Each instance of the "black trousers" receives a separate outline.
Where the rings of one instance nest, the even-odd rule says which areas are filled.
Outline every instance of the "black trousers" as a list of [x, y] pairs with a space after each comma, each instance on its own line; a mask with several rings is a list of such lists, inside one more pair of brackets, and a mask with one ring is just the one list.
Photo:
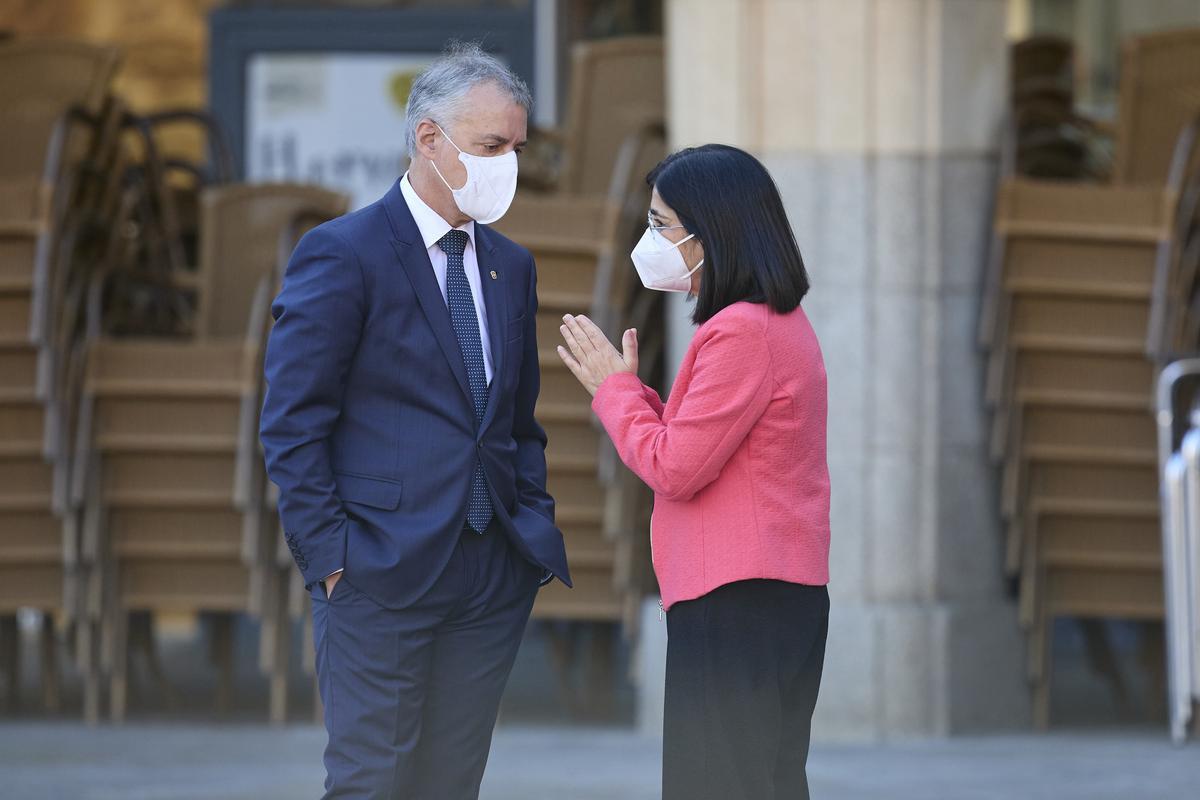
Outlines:
[[522, 559], [495, 522], [484, 535], [463, 531], [449, 564], [430, 591], [409, 608], [385, 609], [355, 587], [353, 571], [346, 572], [327, 599], [319, 583], [312, 588], [317, 675], [329, 740], [324, 756], [326, 800], [476, 800], [485, 767], [500, 701], [538, 590], [541, 569]]
[[668, 638], [664, 735], [663, 800], [802, 800], [809, 797], [806, 770], [812, 716], [820, 684], [828, 626], [829, 600], [826, 588], [768, 580], [748, 580], [725, 585], [696, 600], [677, 603], [667, 612]]

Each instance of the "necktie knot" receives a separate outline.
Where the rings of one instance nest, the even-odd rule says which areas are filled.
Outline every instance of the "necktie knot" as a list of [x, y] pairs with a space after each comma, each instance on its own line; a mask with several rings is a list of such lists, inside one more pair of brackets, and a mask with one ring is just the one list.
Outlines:
[[445, 234], [437, 243], [440, 249], [449, 256], [462, 256], [465, 251], [466, 245], [468, 241], [468, 234], [464, 231], [456, 229], [452, 229]]

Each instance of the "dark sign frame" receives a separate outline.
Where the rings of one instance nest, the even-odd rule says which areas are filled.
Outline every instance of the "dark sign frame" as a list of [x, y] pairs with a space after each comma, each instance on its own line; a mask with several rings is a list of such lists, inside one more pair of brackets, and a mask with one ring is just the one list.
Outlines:
[[388, 8], [295, 8], [223, 7], [212, 11], [209, 18], [209, 104], [230, 142], [238, 177], [245, 175], [246, 95], [247, 68], [252, 55], [264, 52], [354, 52], [435, 54], [441, 52], [450, 39], [479, 41], [484, 48], [503, 57], [511, 68], [534, 89], [534, 22], [533, 1], [529, 0], [523, 8], [488, 5], [472, 9], [439, 9], [432, 7]]

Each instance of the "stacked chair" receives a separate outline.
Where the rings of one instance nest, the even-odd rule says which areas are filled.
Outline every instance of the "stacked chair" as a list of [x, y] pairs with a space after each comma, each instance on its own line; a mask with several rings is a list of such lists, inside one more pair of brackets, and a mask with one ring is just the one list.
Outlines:
[[58, 398], [51, 377], [57, 318], [48, 298], [60, 275], [56, 272], [78, 236], [76, 212], [87, 202], [85, 193], [96, 181], [88, 181], [85, 167], [104, 148], [102, 130], [118, 56], [114, 49], [70, 42], [7, 40], [0, 42], [0, 107], [4, 108], [5, 138], [0, 153], [0, 619], [1, 683], [6, 684], [9, 701], [15, 698], [19, 682], [19, 653], [15, 611], [22, 606], [43, 611], [42, 664], [44, 699], [50, 709], [59, 703], [53, 614], [70, 623], [75, 620], [77, 549], [61, 524], [61, 480], [64, 470], [54, 438], [53, 410]]
[[1191, 121], [1200, 108], [1200, 30], [1134, 38], [1125, 46], [1111, 181], [1104, 183], [1053, 182], [1016, 174], [1016, 161], [1008, 158], [996, 199], [993, 237], [984, 282], [979, 338], [987, 352], [985, 397], [992, 413], [991, 454], [1001, 468], [1001, 511], [1006, 524], [1006, 562], [1009, 573], [1018, 578], [1021, 622], [1029, 634], [1029, 671], [1034, 690], [1036, 723], [1049, 724], [1053, 622], [1056, 618], [1158, 620], [1164, 615], [1153, 387], [1162, 356], [1177, 278], [1164, 272], [1164, 255], [1174, 252], [1178, 234], [1174, 219], [1185, 177], [1195, 165]]
[[[546, 622], [566, 704], [601, 708], [606, 690], [612, 686], [611, 655], [618, 622], [627, 637], [636, 637], [641, 601], [654, 587], [649, 550], [650, 493], [621, 463], [590, 409], [590, 399], [556, 354], [562, 315], [586, 313], [617, 341], [625, 328], [638, 327], [642, 378], [655, 386], [662, 368], [661, 300], [638, 287], [628, 254], [644, 227], [650, 192], [643, 178], [665, 153], [663, 45], [659, 37], [630, 37], [578, 43], [572, 55], [568, 112], [562, 132], [534, 131], [530, 141], [553, 142], [555, 155], [536, 181], [526, 180], [511, 209], [495, 227], [533, 252], [538, 268], [538, 330], [541, 391], [536, 416], [547, 432], [548, 489], [557, 500], [557, 521], [564, 534], [575, 589], [554, 583], [540, 591], [533, 617]], [[587, 664], [582, 690], [571, 682], [573, 667]], [[580, 640], [591, 644], [591, 654], [581, 662]]]
[[181, 337], [114, 336], [105, 332], [104, 323], [92, 319], [83, 353], [83, 377], [73, 467], [72, 494], [81, 511], [84, 548], [96, 561], [88, 593], [101, 630], [102, 667], [108, 676], [112, 717], [119, 721], [125, 712], [129, 621], [132, 612], [186, 611], [215, 613], [214, 653], [224, 670], [220, 700], [227, 705], [231, 665], [229, 624], [236, 611], [258, 616], [263, 628], [261, 665], [272, 676], [272, 718], [282, 719], [287, 681], [287, 657], [275, 644], [285, 640], [287, 580], [275, 557], [277, 526], [268, 497], [257, 433], [261, 394], [261, 362], [270, 304], [279, 276], [277, 242], [301, 212], [329, 219], [346, 211], [345, 197], [309, 185], [231, 185], [207, 188], [200, 195], [197, 269], [174, 279], [182, 294], [194, 294], [192, 323]]
[[[259, 622], [259, 666], [270, 682], [270, 719], [286, 719], [291, 635], [297, 615], [307, 618], [307, 598], [282, 539], [257, 437], [263, 343], [269, 329], [269, 306], [291, 251], [304, 231], [347, 210], [346, 197], [306, 185], [234, 185], [222, 135], [202, 112], [135, 115], [108, 88], [119, 62], [116, 51], [73, 43], [0, 41], [0, 96], [11, 136], [0, 156], [0, 479], [0, 689], [16, 689], [17, 608], [34, 607], [47, 613], [43, 663], [49, 702], [56, 702], [54, 620], [64, 620], [83, 681], [84, 716], [98, 721], [106, 695], [111, 719], [123, 720], [129, 703], [130, 652], [142, 649], [168, 693], [153, 650], [153, 619], [178, 612], [210, 621], [212, 655], [219, 668], [217, 707], [231, 704], [233, 620], [239, 613]], [[650, 494], [621, 464], [590, 411], [590, 399], [554, 353], [562, 314], [587, 312], [611, 334], [638, 327], [643, 379], [655, 384], [663, 366], [660, 297], [640, 290], [627, 256], [643, 227], [650, 194], [643, 177], [664, 153], [662, 44], [660, 39], [635, 38], [580, 44], [575, 53], [567, 126], [542, 137], [553, 144], [552, 167], [536, 191], [526, 187], [498, 228], [533, 251], [539, 267], [541, 398], [537, 413], [549, 436], [549, 490], [556, 496], [576, 589], [550, 585], [538, 598], [536, 617], [594, 631], [597, 645], [609, 648], [618, 621], [632, 634], [642, 599], [653, 587], [648, 554]], [[162, 129], [178, 125], [199, 126], [210, 147], [203, 164], [164, 152]]]
[[590, 399], [554, 352], [563, 314], [589, 314], [611, 337], [628, 327], [639, 327], [643, 374], [649, 381], [661, 366], [662, 334], [657, 324], [655, 299], [637, 292], [627, 254], [643, 228], [650, 195], [643, 177], [664, 153], [662, 39], [655, 37], [629, 37], [578, 44], [573, 54], [568, 113], [564, 132], [553, 136], [561, 145], [558, 172], [542, 194], [523, 189], [496, 228], [532, 251], [538, 267], [538, 333], [542, 382], [537, 417], [548, 433], [548, 489], [557, 501], [557, 520], [565, 536], [575, 590], [554, 584], [541, 591], [534, 613], [537, 618], [597, 622], [625, 621], [632, 632], [638, 604], [648, 589], [641, 563], [648, 563], [648, 498], [616, 459], [610, 444], [590, 412]]
[[[276, 527], [257, 438], [262, 346], [281, 264], [279, 249], [300, 230], [346, 212], [346, 197], [306, 185], [231, 185], [229, 149], [208, 115], [190, 109], [139, 116], [108, 90], [120, 60], [116, 50], [71, 42], [7, 39], [0, 43], [0, 90], [8, 132], [0, 156], [0, 479], [0, 689], [13, 701], [19, 688], [16, 610], [29, 607], [43, 611], [42, 672], [47, 706], [58, 704], [56, 618], [64, 621], [84, 685], [84, 717], [97, 720], [106, 682], [114, 720], [124, 717], [130, 647], [146, 649], [154, 670], [152, 615], [161, 612], [203, 613], [213, 621], [213, 650], [223, 671], [220, 701], [229, 704], [233, 612], [247, 613], [260, 622], [259, 662], [270, 678], [272, 720], [286, 716], [289, 574], [276, 559]], [[197, 126], [209, 145], [205, 164], [163, 151], [164, 128]]]

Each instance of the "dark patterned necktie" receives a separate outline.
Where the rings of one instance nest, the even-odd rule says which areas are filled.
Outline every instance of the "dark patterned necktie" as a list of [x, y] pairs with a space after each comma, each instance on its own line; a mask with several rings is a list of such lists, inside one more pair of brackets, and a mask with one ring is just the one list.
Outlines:
[[[478, 425], [482, 425], [488, 399], [488, 390], [480, 330], [472, 292], [464, 269], [464, 254], [468, 239], [467, 233], [460, 230], [450, 230], [437, 243], [447, 257], [447, 299], [451, 320], [464, 360]], [[484, 533], [493, 516], [493, 509], [481, 461], [477, 455], [471, 486], [467, 517], [468, 525], [477, 532]]]

